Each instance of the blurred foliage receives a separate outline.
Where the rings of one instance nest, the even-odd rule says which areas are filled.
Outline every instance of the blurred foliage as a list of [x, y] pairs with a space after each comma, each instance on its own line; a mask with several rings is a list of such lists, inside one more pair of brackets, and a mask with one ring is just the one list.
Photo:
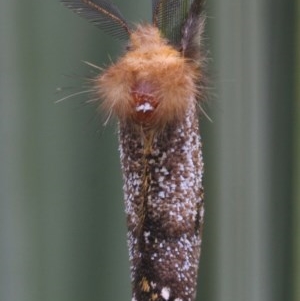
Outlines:
[[[33, 301], [130, 300], [130, 285], [124, 208], [122, 198], [122, 179], [119, 165], [116, 122], [103, 127], [103, 116], [99, 116], [94, 106], [84, 105], [89, 96], [81, 95], [56, 104], [55, 100], [86, 89], [86, 79], [94, 76], [96, 72], [81, 61], [88, 61], [104, 67], [121, 54], [125, 46], [115, 41], [64, 7], [57, 1], [11, 1], [0, 1], [0, 284], [0, 301]], [[299, 94], [300, 32], [296, 8], [300, 1], [241, 0], [207, 1], [208, 19], [207, 43], [211, 53], [211, 96], [206, 108], [214, 123], [202, 118], [201, 127], [205, 158], [206, 222], [199, 278], [199, 291], [197, 300], [236, 301], [299, 301], [300, 258], [299, 159]], [[117, 1], [124, 16], [134, 23], [151, 19], [151, 1]]]

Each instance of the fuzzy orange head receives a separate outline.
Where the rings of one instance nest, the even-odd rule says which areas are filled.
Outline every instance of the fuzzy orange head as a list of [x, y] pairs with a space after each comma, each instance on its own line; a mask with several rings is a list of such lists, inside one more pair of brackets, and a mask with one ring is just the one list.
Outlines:
[[199, 77], [197, 66], [183, 57], [181, 53], [171, 46], [161, 36], [158, 29], [153, 26], [148, 25], [144, 26], [139, 26], [130, 36], [129, 50], [118, 62], [110, 66], [104, 73], [100, 75], [96, 81], [97, 87], [103, 101], [103, 105], [107, 111], [116, 115], [121, 121], [132, 120], [138, 124], [145, 125], [150, 127], [163, 126], [177, 119], [183, 117], [188, 107], [190, 107], [191, 103], [196, 101], [197, 87], [196, 81]]

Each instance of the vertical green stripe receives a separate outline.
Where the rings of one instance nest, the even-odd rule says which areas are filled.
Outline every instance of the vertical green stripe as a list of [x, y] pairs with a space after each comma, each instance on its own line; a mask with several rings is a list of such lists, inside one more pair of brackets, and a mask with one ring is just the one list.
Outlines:
[[294, 225], [293, 231], [294, 245], [294, 260], [293, 264], [294, 278], [293, 284], [294, 292], [294, 297], [293, 301], [297, 301], [300, 300], [300, 17], [300, 1], [298, 0], [297, 3], [297, 18], [295, 36], [296, 47], [295, 88], [295, 100], [294, 107], [295, 105], [294, 139], [295, 144], [294, 147], [294, 189], [294, 196], [293, 201], [294, 213], [293, 217]]

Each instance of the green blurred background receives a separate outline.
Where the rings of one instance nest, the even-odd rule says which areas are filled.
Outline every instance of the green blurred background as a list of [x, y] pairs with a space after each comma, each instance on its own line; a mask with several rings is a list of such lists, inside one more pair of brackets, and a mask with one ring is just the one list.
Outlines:
[[[130, 287], [121, 174], [119, 164], [116, 125], [102, 126], [103, 122], [93, 106], [84, 104], [88, 97], [83, 95], [55, 104], [54, 101], [66, 95], [86, 89], [85, 78], [95, 75], [81, 61], [86, 60], [102, 67], [118, 57], [124, 47], [61, 5], [58, 0], [0, 1], [0, 301], [90, 301], [130, 301]], [[201, 122], [206, 168], [205, 182], [206, 196], [206, 221], [197, 300], [218, 301], [300, 301], [300, 295], [300, 72], [300, 1], [262, 0], [207, 0], [208, 22], [206, 40], [210, 50], [211, 97], [206, 109], [214, 123], [202, 118]], [[115, 0], [123, 13], [130, 21], [150, 20], [151, 0]]]

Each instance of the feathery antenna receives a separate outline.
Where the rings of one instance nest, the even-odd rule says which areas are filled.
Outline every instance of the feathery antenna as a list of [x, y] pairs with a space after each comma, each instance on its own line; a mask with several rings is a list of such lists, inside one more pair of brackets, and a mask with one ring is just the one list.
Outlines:
[[153, 22], [154, 26], [158, 27], [163, 34], [172, 44], [176, 46], [180, 44], [182, 34], [181, 30], [184, 23], [187, 18], [191, 5], [193, 1], [191, 0], [152, 0], [153, 14]]
[[200, 61], [201, 39], [204, 30], [205, 22], [206, 17], [204, 13], [204, 0], [194, 0], [190, 8], [187, 18], [184, 23], [181, 32], [181, 50], [185, 57], [191, 58], [196, 61]]
[[118, 8], [112, 2], [104, 0], [60, 0], [64, 5], [71, 9], [78, 14], [84, 17], [96, 26], [106, 32], [110, 34], [114, 37], [118, 39], [128, 39], [131, 31], [129, 26], [127, 22], [120, 12]]

